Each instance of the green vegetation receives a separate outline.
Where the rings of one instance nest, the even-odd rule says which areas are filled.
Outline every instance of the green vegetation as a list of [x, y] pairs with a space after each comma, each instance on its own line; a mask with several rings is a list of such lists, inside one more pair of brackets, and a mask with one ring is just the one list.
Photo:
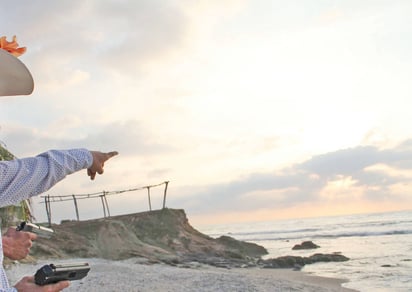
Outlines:
[[6, 149], [0, 145], [0, 160], [10, 160], [14, 159], [14, 158], [13, 154], [12, 154]]

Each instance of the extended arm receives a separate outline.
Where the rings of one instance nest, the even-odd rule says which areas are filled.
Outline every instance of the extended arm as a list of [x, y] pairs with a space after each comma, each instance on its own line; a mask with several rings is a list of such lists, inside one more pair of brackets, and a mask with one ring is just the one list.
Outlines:
[[51, 150], [34, 157], [0, 162], [0, 207], [17, 203], [32, 196], [37, 195], [46, 191], [68, 175], [83, 169], [88, 169], [88, 175], [93, 179], [97, 173], [103, 173], [104, 162], [113, 156], [118, 154], [115, 152], [104, 153], [82, 149], [74, 149], [70, 150]]

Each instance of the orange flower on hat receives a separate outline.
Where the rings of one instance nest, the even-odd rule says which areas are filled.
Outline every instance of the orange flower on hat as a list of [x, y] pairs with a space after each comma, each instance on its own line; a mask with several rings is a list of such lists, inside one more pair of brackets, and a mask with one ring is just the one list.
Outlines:
[[18, 47], [18, 44], [16, 40], [16, 36], [13, 36], [13, 40], [10, 42], [7, 41], [6, 36], [2, 36], [0, 39], [0, 48], [5, 50], [11, 54], [16, 57], [18, 57], [25, 53], [26, 51], [26, 47]]

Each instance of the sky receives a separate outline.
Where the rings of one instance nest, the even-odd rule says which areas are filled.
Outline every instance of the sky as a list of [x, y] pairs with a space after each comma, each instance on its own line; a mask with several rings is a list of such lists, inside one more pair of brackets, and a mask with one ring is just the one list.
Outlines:
[[[84, 148], [105, 151], [117, 150], [120, 154], [106, 164], [104, 174], [91, 183], [84, 171], [71, 175], [44, 194], [55, 196], [131, 189], [168, 182], [166, 207], [184, 209], [192, 225], [214, 224], [403, 210], [412, 208], [412, 134], [410, 128], [412, 57], [412, 2], [405, 0], [330, 0], [296, 1], [236, 0], [202, 1], [144, 0], [140, 1], [114, 0], [62, 1], [40, 0], [36, 1], [1, 1], [0, 34], [11, 38], [16, 34], [19, 45], [27, 47], [27, 52], [20, 58], [30, 70], [35, 81], [35, 91], [29, 96], [3, 97], [0, 101], [0, 142], [19, 158], [36, 155], [50, 149]], [[111, 215], [145, 211], [149, 209], [147, 189], [107, 197]], [[80, 219], [86, 219], [104, 216], [99, 198], [79, 201]], [[52, 221], [76, 218], [73, 201], [52, 203]], [[163, 185], [150, 190], [152, 209], [162, 208]], [[33, 199], [33, 208], [38, 222], [47, 219], [42, 197]]]

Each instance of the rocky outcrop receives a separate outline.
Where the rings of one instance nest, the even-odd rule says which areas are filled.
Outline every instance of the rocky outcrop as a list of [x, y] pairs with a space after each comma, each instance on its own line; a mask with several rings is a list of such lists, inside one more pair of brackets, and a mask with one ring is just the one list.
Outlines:
[[268, 253], [265, 248], [256, 244], [237, 240], [228, 236], [222, 236], [218, 238], [213, 238], [201, 233], [192, 227], [189, 223], [184, 210], [167, 209], [85, 221], [72, 221], [51, 225], [55, 232], [51, 239], [38, 238], [32, 247], [31, 254], [34, 258], [102, 258], [112, 260], [120, 260], [135, 257], [141, 258], [148, 263], [162, 262], [171, 265], [179, 265], [190, 266], [197, 263], [201, 263], [226, 268], [239, 267], [291, 268], [320, 261], [340, 261], [348, 259], [338, 254], [327, 255], [318, 254], [308, 257], [300, 257], [288, 256], [264, 260], [260, 257]]
[[79, 221], [65, 222], [51, 227], [56, 232], [51, 239], [39, 238], [32, 248], [32, 255], [39, 258], [68, 258], [79, 257], [84, 258], [95, 257], [113, 260], [119, 260], [134, 257], [143, 257], [152, 262], [163, 262], [174, 264], [192, 261], [197, 261], [210, 263], [210, 258], [219, 261], [248, 262], [267, 253], [266, 249], [254, 243], [242, 242], [226, 236], [215, 239], [199, 232], [190, 225], [184, 210], [168, 209], [160, 210], [86, 221]]

